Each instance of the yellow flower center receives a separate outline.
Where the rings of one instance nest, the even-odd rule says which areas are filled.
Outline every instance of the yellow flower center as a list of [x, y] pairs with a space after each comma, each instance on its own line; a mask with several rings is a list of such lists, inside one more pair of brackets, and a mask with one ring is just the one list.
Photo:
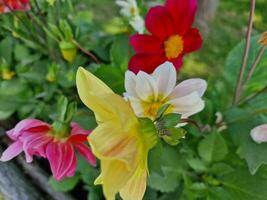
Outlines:
[[133, 6], [131, 7], [130, 8], [130, 12], [131, 16], [134, 16], [138, 14], [138, 10]]
[[[159, 110], [167, 101], [167, 99], [161, 98], [160, 97], [156, 100], [151, 100], [144, 102], [143, 101], [143, 105], [144, 115], [152, 120], [154, 120], [155, 119], [157, 114]], [[172, 111], [172, 107], [170, 106], [165, 113], [170, 113]]]
[[176, 58], [182, 53], [184, 45], [184, 42], [181, 36], [179, 35], [172, 35], [164, 42], [164, 46], [165, 54], [168, 59], [174, 59]]
[[15, 72], [8, 70], [3, 70], [2, 74], [2, 78], [5, 80], [11, 80], [15, 74]]

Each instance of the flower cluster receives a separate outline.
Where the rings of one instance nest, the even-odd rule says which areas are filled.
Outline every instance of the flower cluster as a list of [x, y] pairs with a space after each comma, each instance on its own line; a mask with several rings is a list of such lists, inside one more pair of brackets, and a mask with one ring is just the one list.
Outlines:
[[139, 33], [143, 33], [145, 29], [144, 25], [144, 21], [142, 17], [139, 13], [138, 5], [137, 4], [136, 0], [116, 0], [116, 4], [120, 6], [121, 7], [121, 11], [120, 11], [122, 16], [124, 16], [129, 19], [129, 22], [133, 29]]
[[13, 142], [3, 153], [0, 159], [2, 162], [8, 161], [19, 155], [20, 153], [24, 152], [28, 163], [32, 162], [34, 156], [46, 158], [49, 162], [53, 175], [56, 180], [61, 180], [65, 177], [69, 177], [75, 174], [77, 160], [76, 162], [75, 148], [83, 157], [85, 157], [91, 165], [95, 166], [96, 162], [95, 158], [90, 149], [83, 143], [86, 141], [86, 137], [91, 133], [83, 129], [76, 123], [72, 123], [70, 133], [66, 132], [60, 133], [60, 135], [55, 133], [52, 126], [46, 123], [36, 119], [25, 119], [20, 122], [11, 130], [7, 132], [8, 136]]

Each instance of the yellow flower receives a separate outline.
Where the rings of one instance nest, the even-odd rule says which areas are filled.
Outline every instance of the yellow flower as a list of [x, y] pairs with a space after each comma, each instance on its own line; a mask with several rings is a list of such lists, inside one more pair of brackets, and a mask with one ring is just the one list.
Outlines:
[[94, 183], [97, 184], [102, 184], [104, 193], [107, 200], [114, 200], [116, 193], [120, 193], [121, 197], [125, 200], [141, 200], [145, 192], [147, 177], [147, 158], [149, 150], [156, 144], [157, 138], [154, 127], [150, 129], [150, 126], [143, 127], [143, 123], [138, 120], [133, 111], [129, 103], [124, 100], [121, 96], [114, 94], [112, 90], [100, 80], [92, 74], [81, 68], [78, 69], [76, 82], [78, 91], [80, 97], [84, 104], [94, 112], [97, 120], [98, 125], [96, 129], [92, 132], [88, 138], [90, 144], [93, 152], [101, 162], [101, 173]]
[[263, 33], [260, 38], [258, 42], [263, 46], [266, 46], [267, 48], [267, 31]]

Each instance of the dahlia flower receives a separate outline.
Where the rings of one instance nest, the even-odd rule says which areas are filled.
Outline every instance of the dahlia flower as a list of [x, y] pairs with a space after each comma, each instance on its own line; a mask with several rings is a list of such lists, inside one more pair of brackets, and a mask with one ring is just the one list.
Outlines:
[[72, 123], [70, 133], [66, 132], [60, 132], [59, 134], [55, 134], [52, 126], [46, 123], [36, 119], [26, 119], [21, 121], [11, 130], [6, 132], [8, 136], [13, 142], [3, 153], [0, 159], [2, 162], [8, 161], [19, 155], [20, 153], [24, 152], [26, 156], [26, 160], [29, 164], [33, 160], [33, 156], [37, 156], [45, 158], [49, 161], [51, 170], [55, 179], [57, 180], [61, 180], [65, 177], [69, 177], [74, 176], [75, 173], [77, 160], [76, 161], [75, 149], [84, 157], [85, 157], [90, 164], [94, 166], [96, 165], [96, 160], [90, 149], [84, 143], [86, 139], [90, 132], [83, 129], [76, 123]]
[[80, 97], [84, 104], [94, 112], [98, 123], [98, 125], [88, 137], [88, 140], [96, 157], [100, 159], [101, 163], [101, 173], [95, 181], [95, 184], [102, 184], [104, 194], [107, 200], [114, 200], [116, 193], [120, 193], [121, 197], [125, 200], [142, 200], [144, 195], [147, 183], [147, 159], [149, 150], [154, 147], [157, 141], [157, 137], [153, 122], [151, 128], [142, 128], [142, 124], [135, 115], [129, 103], [124, 100], [121, 96], [114, 94], [112, 90], [100, 80], [92, 74], [82, 68], [78, 69], [76, 82], [78, 91]]
[[164, 105], [168, 104], [170, 105], [165, 113], [177, 113], [181, 114], [184, 119], [192, 115], [201, 111], [204, 107], [204, 101], [201, 99], [207, 87], [206, 81], [198, 78], [190, 79], [184, 81], [176, 85], [176, 73], [175, 68], [171, 62], [165, 62], [165, 63], [157, 67], [154, 72], [150, 75], [145, 72], [141, 71], [136, 75], [132, 71], [127, 71], [125, 75], [125, 85], [126, 91], [125, 96], [129, 101], [135, 113], [139, 117], [147, 117], [154, 121], [160, 108]]
[[198, 30], [198, 29], [191, 27], [193, 23], [195, 14], [197, 10], [197, 0], [167, 0], [165, 6], [154, 6], [149, 10], [145, 20], [146, 27], [150, 34], [136, 34], [130, 37], [130, 42], [136, 53], [131, 59], [129, 63], [129, 69], [135, 73], [139, 72], [141, 70], [149, 73], [153, 72], [156, 67], [166, 61], [172, 62], [177, 70], [180, 68], [182, 64], [184, 55], [197, 50], [202, 46], [202, 39]]

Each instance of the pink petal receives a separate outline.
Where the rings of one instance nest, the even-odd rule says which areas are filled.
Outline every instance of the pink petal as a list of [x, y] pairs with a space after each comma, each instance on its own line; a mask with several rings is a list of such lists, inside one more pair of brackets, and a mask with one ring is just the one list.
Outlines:
[[55, 142], [48, 144], [46, 151], [47, 157], [47, 160], [48, 158], [50, 164], [51, 170], [55, 179], [58, 180], [62, 180], [64, 177], [69, 176], [73, 176], [75, 172], [76, 168], [76, 156], [75, 156], [73, 147], [69, 144], [65, 143], [56, 143]]
[[173, 35], [174, 31], [174, 24], [172, 20], [171, 16], [167, 9], [163, 6], [156, 6], [154, 7], [153, 7], [149, 10], [145, 20], [146, 26], [149, 32], [153, 35], [159, 38], [164, 41], [170, 36]]
[[15, 128], [7, 132], [8, 136], [13, 140], [16, 140], [24, 131], [31, 132], [39, 132], [48, 131], [50, 129], [50, 125], [46, 123], [36, 119], [25, 119], [21, 121], [15, 126]]
[[23, 151], [22, 147], [22, 143], [20, 141], [16, 141], [18, 142], [15, 142], [8, 147], [3, 153], [0, 159], [0, 161], [5, 162], [10, 160], [17, 156]]
[[91, 165], [96, 166], [96, 159], [94, 155], [90, 149], [89, 148], [89, 147], [84, 144], [80, 143], [82, 144], [76, 144], [74, 145], [75, 147], [79, 152]]
[[78, 123], [73, 122], [72, 124], [71, 122], [71, 129], [72, 127], [71, 134], [72, 135], [83, 135], [87, 136], [92, 132], [87, 130], [86, 130], [81, 127]]

